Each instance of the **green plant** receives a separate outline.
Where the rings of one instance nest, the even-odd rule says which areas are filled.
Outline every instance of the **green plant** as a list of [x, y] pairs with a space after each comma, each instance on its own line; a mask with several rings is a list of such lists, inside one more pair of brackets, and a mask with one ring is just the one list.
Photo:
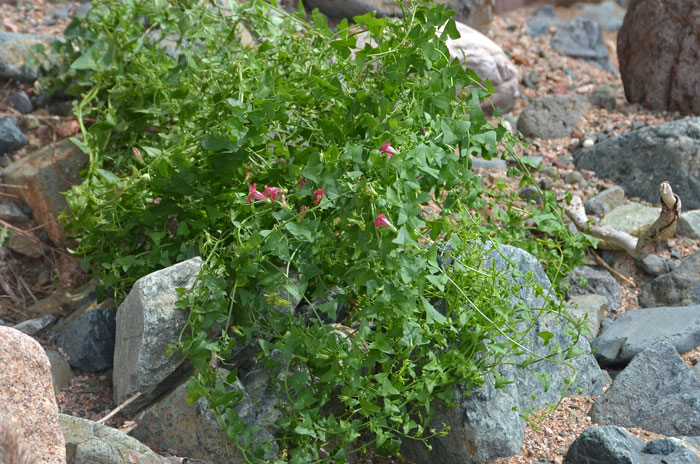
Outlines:
[[[507, 174], [523, 184], [533, 183], [524, 160], [514, 155], [515, 139], [502, 127], [489, 124], [478, 105], [492, 88], [450, 57], [444, 42], [457, 34], [452, 14], [440, 6], [415, 5], [399, 22], [364, 14], [331, 30], [318, 12], [308, 24], [303, 13], [289, 14], [263, 1], [232, 2], [224, 9], [194, 1], [130, 0], [119, 2], [95, 1], [88, 17], [75, 19], [56, 50], [66, 56], [59, 79], [44, 83], [46, 93], [67, 85], [66, 93], [83, 96], [76, 108], [83, 136], [72, 140], [90, 156], [84, 183], [68, 192], [68, 228], [74, 232], [75, 251], [102, 281], [102, 287], [120, 299], [138, 277], [197, 254], [205, 258], [199, 284], [179, 301], [190, 315], [179, 346], [197, 370], [188, 387], [193, 399], [204, 395], [219, 415], [223, 429], [252, 461], [265, 452], [251, 440], [254, 430], [242, 423], [233, 409], [240, 395], [227, 389], [239, 372], [234, 368], [222, 379], [220, 367], [235, 367], [237, 346], [258, 346], [281, 398], [280, 442], [290, 463], [344, 458], [348, 446], [373, 447], [386, 454], [397, 453], [403, 436], [422, 440], [439, 431], [429, 429], [434, 400], [451, 401], [455, 383], [478, 387], [490, 373], [502, 384], [496, 368], [508, 353], [522, 351], [523, 321], [536, 319], [538, 310], [511, 304], [515, 288], [501, 275], [480, 268], [484, 255], [474, 243], [512, 243], [538, 255], [555, 283], [579, 260], [589, 239], [567, 231], [553, 193], [543, 192], [543, 205], [522, 203], [504, 181], [488, 188], [470, 168], [472, 156], [502, 156], [518, 163]], [[366, 32], [374, 45], [354, 51], [359, 31]], [[457, 264], [447, 268], [438, 264], [441, 253], [450, 254]], [[545, 311], [561, 314], [552, 294]], [[453, 252], [441, 251], [440, 243], [451, 244]]]

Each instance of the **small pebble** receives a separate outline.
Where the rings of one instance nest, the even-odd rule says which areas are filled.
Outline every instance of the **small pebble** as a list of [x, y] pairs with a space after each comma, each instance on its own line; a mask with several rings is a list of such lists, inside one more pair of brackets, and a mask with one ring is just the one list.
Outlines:
[[28, 115], [23, 118], [20, 122], [20, 127], [26, 131], [30, 131], [38, 129], [40, 125], [39, 119], [32, 115]]
[[573, 171], [569, 173], [564, 177], [565, 182], [569, 184], [580, 184], [583, 179], [583, 177], [581, 173], [577, 171]]
[[594, 145], [595, 144], [594, 140], [593, 140], [589, 138], [589, 139], [584, 140], [582, 146], [585, 147], [590, 147]]
[[558, 176], [559, 172], [558, 173], [558, 168], [555, 166], [544, 166], [540, 171], [540, 173], [551, 178], [554, 178]]

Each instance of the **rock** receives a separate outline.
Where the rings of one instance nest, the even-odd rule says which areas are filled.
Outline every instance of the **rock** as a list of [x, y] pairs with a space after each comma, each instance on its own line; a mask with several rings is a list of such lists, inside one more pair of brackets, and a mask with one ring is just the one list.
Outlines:
[[13, 328], [22, 332], [28, 335], [32, 336], [38, 333], [46, 328], [56, 321], [56, 317], [52, 315], [47, 315], [42, 317], [28, 320], [20, 323], [13, 326]]
[[599, 4], [589, 4], [583, 5], [581, 12], [581, 16], [592, 20], [599, 24], [602, 29], [606, 31], [618, 31], [622, 25], [626, 13], [626, 9], [622, 7], [614, 1], [610, 0], [606, 0]]
[[569, 173], [564, 177], [564, 181], [568, 184], [579, 184], [584, 180], [583, 176], [580, 172], [576, 171], [573, 171]]
[[617, 425], [623, 427], [637, 427], [649, 431], [666, 435], [700, 435], [700, 383], [669, 342], [661, 341], [647, 348], [635, 357], [623, 371], [617, 375], [613, 384], [592, 406], [589, 413], [593, 421], [602, 425]]
[[28, 140], [27, 138], [22, 132], [18, 126], [16, 120], [9, 118], [0, 119], [0, 155], [12, 153], [28, 144]]
[[25, 131], [31, 131], [35, 130], [39, 128], [41, 124], [38, 118], [32, 115], [27, 115], [20, 120], [20, 127]]
[[700, 62], [697, 58], [697, 51], [700, 47], [700, 36], [697, 31], [697, 17], [700, 13], [700, 5], [694, 0], [675, 0], [672, 6], [653, 0], [640, 0], [631, 3], [617, 39], [617, 46], [621, 75], [627, 99], [633, 103], [638, 103], [647, 108], [657, 110], [678, 111], [684, 114], [700, 114]]
[[550, 44], [552, 48], [561, 54], [591, 62], [606, 70], [617, 73], [617, 71], [609, 58], [609, 52], [604, 42], [600, 26], [594, 21], [587, 18], [577, 17], [562, 24], [553, 35], [550, 40]]
[[57, 395], [64, 387], [68, 385], [74, 376], [70, 366], [60, 353], [52, 350], [46, 350], [46, 354], [49, 359], [54, 393]]
[[605, 190], [587, 199], [584, 203], [584, 207], [587, 213], [589, 214], [601, 216], [605, 215], [616, 208], [623, 205], [625, 194], [624, 189], [618, 186], [613, 187]]
[[507, 170], [507, 165], [505, 161], [501, 159], [486, 160], [482, 158], [478, 157], [471, 157], [471, 163], [472, 169], [497, 170]]
[[10, 95], [9, 100], [13, 107], [23, 114], [27, 114], [33, 112], [33, 107], [31, 102], [29, 98], [25, 92], [17, 92]]
[[77, 308], [91, 304], [97, 300], [96, 281], [91, 281], [77, 289], [59, 289], [50, 296], [39, 301], [26, 309], [25, 312], [31, 317], [35, 318], [47, 315], [63, 316], [67, 316], [73, 313]]
[[86, 372], [99, 372], [112, 368], [114, 355], [116, 320], [116, 306], [112, 300], [106, 300], [97, 305], [93, 304], [79, 308], [67, 318], [63, 320], [54, 328], [56, 344], [68, 357], [69, 364]]
[[604, 313], [608, 307], [608, 301], [605, 296], [592, 294], [586, 295], [577, 295], [572, 297], [568, 302], [567, 309], [572, 316], [580, 321], [586, 318], [588, 328], [589, 328], [593, 336], [586, 336], [586, 339], [590, 342], [597, 336], [600, 329], [600, 322]]
[[170, 460], [158, 455], [137, 440], [118, 430], [86, 419], [60, 414], [60, 423], [66, 443], [66, 455], [68, 464], [117, 464], [128, 463], [151, 464], [172, 464]]
[[[700, 460], [700, 437], [672, 437], [652, 440], [646, 444], [642, 450], [642, 453], [652, 455], [659, 455], [664, 456], [664, 463], [669, 464], [697, 464]], [[682, 458], [678, 460], [674, 459]]]
[[[145, 411], [139, 422], [139, 426], [132, 432], [133, 436], [157, 450], [173, 452], [178, 455], [197, 459], [210, 460], [219, 464], [242, 464], [248, 462], [230, 442], [226, 435], [220, 431], [214, 415], [204, 397], [193, 403], [187, 403], [187, 383], [184, 383]], [[264, 418], [260, 417], [243, 385], [237, 380], [227, 391], [242, 391], [242, 399], [235, 409], [243, 423], [250, 425], [259, 425]], [[272, 459], [280, 453], [272, 435], [262, 426], [253, 436], [254, 443], [270, 442], [271, 449], [263, 458]]]
[[[620, 306], [622, 293], [620, 285], [610, 273], [604, 269], [596, 267], [582, 266], [575, 268], [563, 283], [568, 286], [567, 295], [570, 298], [577, 295], [584, 295], [589, 294], [602, 295], [606, 297], [608, 301], [609, 310], [614, 311]], [[580, 279], [586, 279], [586, 286], [581, 286]]]
[[700, 252], [695, 252], [683, 260], [680, 266], [671, 272], [660, 276], [649, 282], [642, 287], [638, 297], [639, 304], [643, 307], [666, 306], [684, 306], [700, 304]]
[[14, 189], [10, 192], [20, 196], [23, 202], [31, 208], [35, 221], [43, 226], [54, 244], [63, 244], [63, 227], [57, 220], [60, 213], [68, 207], [63, 192], [67, 191], [71, 186], [82, 182], [78, 175], [89, 158], [67, 139], [44, 147], [10, 164], [2, 173], [4, 183], [20, 185], [26, 188]]
[[526, 31], [529, 36], [536, 37], [548, 34], [551, 26], [558, 27], [564, 22], [558, 17], [554, 8], [552, 5], [543, 5], [538, 7], [526, 21], [527, 30]]
[[27, 212], [22, 206], [12, 202], [8, 202], [4, 203], [0, 203], [0, 219], [11, 222], [16, 223], [25, 223], [29, 221], [30, 217], [31, 211]]
[[[502, 365], [501, 374], [514, 381], [502, 389], [496, 390], [490, 380], [482, 387], [472, 392], [471, 396], [466, 396], [464, 387], [458, 385], [454, 400], [457, 406], [447, 407], [441, 403], [437, 405], [433, 423], [446, 425], [451, 428], [449, 434], [432, 438], [427, 442], [434, 448], [430, 453], [422, 442], [405, 440], [402, 446], [402, 453], [416, 462], [457, 462], [474, 463], [487, 462], [498, 457], [517, 454], [521, 447], [524, 435], [525, 425], [518, 412], [531, 406], [542, 407], [547, 402], [555, 402], [564, 389], [566, 379], [571, 373], [562, 365], [551, 363], [539, 363], [529, 368], [548, 374], [552, 384], [546, 393], [539, 381], [531, 375], [520, 372], [512, 365]], [[493, 262], [495, 269], [508, 272], [514, 268], [527, 275], [530, 271], [546, 295], [552, 286], [537, 259], [523, 250], [504, 245], [488, 254], [485, 265], [488, 269]], [[582, 389], [582, 395], [600, 395], [603, 381], [600, 370], [591, 355], [583, 355], [572, 360], [578, 371], [578, 384]], [[563, 332], [562, 325], [550, 316], [543, 316], [535, 323], [527, 344], [535, 351], [542, 354], [548, 350], [536, 334], [546, 330], [553, 334], [550, 344], [559, 343], [565, 351], [570, 345], [570, 340]], [[511, 274], [510, 279], [520, 284], [517, 297], [530, 307], [538, 308], [546, 303], [531, 287], [523, 277], [514, 278]], [[590, 351], [588, 343], [584, 338], [580, 338], [578, 347], [586, 353]]]
[[700, 238], [700, 210], [692, 210], [681, 214], [678, 220], [676, 231], [677, 235], [695, 239]]
[[616, 100], [617, 92], [611, 86], [604, 84], [599, 84], [592, 92], [586, 95], [586, 96], [591, 104], [597, 107], [606, 109], [610, 112], [616, 108]]
[[[661, 209], [647, 206], [636, 203], [630, 203], [616, 208], [605, 215], [599, 223], [599, 226], [606, 227], [630, 234], [635, 237], [640, 237], [656, 220], [659, 216]], [[601, 239], [598, 244], [598, 249], [611, 250], [619, 250], [620, 248]], [[665, 238], [672, 236], [673, 232], [672, 230]]]
[[[308, 9], [318, 8], [323, 13], [332, 18], [351, 18], [357, 15], [361, 15], [371, 11], [376, 11], [377, 16], [401, 16], [401, 9], [395, 1], [389, 0], [305, 0], [304, 2]], [[447, 8], [455, 11], [455, 19], [468, 25], [482, 32], [486, 32], [493, 17], [493, 0], [438, 0], [434, 3], [444, 4]]]
[[638, 464], [642, 462], [641, 450], [644, 445], [644, 442], [623, 428], [615, 426], [605, 426], [601, 427], [591, 427], [585, 430], [571, 445], [564, 459], [564, 463], [571, 464], [606, 463], [625, 464]]
[[669, 342], [680, 353], [691, 351], [700, 345], [700, 305], [679, 307], [660, 307], [646, 308], [622, 313], [611, 323], [604, 330], [591, 344], [592, 348], [597, 348], [596, 358], [601, 365], [615, 367], [626, 364], [635, 356], [650, 346], [661, 341]]
[[[50, 45], [57, 37], [7, 32], [0, 32], [0, 77], [31, 83], [40, 77], [40, 66], [28, 66], [26, 62], [27, 57], [31, 51], [31, 47], [38, 44], [43, 45], [47, 51], [50, 51]], [[47, 66], [50, 64], [45, 62], [41, 64]]]
[[523, 109], [518, 119], [517, 129], [526, 137], [536, 137], [548, 139], [569, 136], [572, 130], [579, 120], [582, 114], [589, 109], [589, 104], [585, 98], [575, 95], [547, 95], [535, 99]]
[[32, 457], [40, 462], [48, 464], [61, 464], [65, 462], [65, 444], [58, 420], [58, 409], [52, 387], [50, 365], [43, 348], [32, 338], [12, 328], [0, 327], [0, 402], [0, 417], [7, 421], [12, 421], [12, 430], [17, 432], [26, 444], [31, 445]]
[[9, 239], [8, 246], [10, 249], [20, 254], [33, 258], [41, 258], [44, 254], [44, 248], [38, 243], [20, 234], [12, 233]]
[[130, 292], [118, 309], [116, 319], [116, 339], [114, 355], [113, 386], [115, 403], [120, 404], [137, 392], [142, 392], [141, 397], [132, 404], [137, 408], [156, 398], [174, 385], [162, 383], [167, 380], [173, 381], [170, 376], [178, 371], [184, 360], [180, 352], [175, 352], [169, 356], [165, 354], [170, 344], [177, 342], [187, 319], [187, 313], [174, 305], [178, 300], [177, 288], [191, 288], [199, 273], [202, 263], [201, 258], [196, 257], [167, 268], [152, 273], [137, 280]]
[[606, 178], [625, 188], [628, 195], [639, 197], [653, 204], [659, 204], [659, 184], [664, 181], [669, 181], [674, 191], [682, 200], [683, 208], [690, 209], [700, 208], [700, 184], [695, 173], [700, 169], [700, 118], [685, 118], [654, 126], [649, 126], [628, 132], [619, 136], [609, 138], [591, 147], [577, 150], [574, 155], [576, 168], [594, 171], [599, 178]]
[[656, 255], [650, 254], [645, 257], [644, 259], [635, 261], [638, 266], [642, 268], [645, 272], [653, 276], [659, 276], [670, 272], [678, 267], [678, 264], [672, 261], [667, 260]]
[[490, 114], [493, 109], [491, 105], [495, 106], [502, 114], [513, 108], [519, 95], [518, 86], [519, 77], [517, 68], [512, 61], [497, 44], [481, 33], [457, 21], [456, 25], [461, 37], [457, 39], [448, 39], [446, 45], [450, 53], [450, 59], [457, 58], [465, 66], [471, 69], [483, 80], [490, 80], [494, 88], [494, 94], [482, 104], [482, 108]]

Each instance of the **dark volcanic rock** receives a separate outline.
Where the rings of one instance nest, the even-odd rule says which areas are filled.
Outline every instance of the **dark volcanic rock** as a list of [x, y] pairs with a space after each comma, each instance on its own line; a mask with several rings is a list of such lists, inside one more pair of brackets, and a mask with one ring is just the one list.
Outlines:
[[669, 181], [674, 191], [682, 200], [684, 209], [693, 209], [700, 208], [700, 118], [695, 117], [672, 121], [661, 125], [644, 127], [619, 136], [606, 139], [590, 147], [580, 149], [574, 153], [575, 166], [579, 169], [593, 170], [600, 178], [609, 179], [625, 188], [628, 195], [639, 197], [654, 204], [659, 204], [659, 184], [664, 181]]

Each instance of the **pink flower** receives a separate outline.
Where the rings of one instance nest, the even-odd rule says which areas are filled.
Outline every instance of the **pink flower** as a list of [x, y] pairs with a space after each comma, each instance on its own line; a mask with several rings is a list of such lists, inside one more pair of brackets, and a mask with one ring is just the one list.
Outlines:
[[258, 200], [266, 200], [266, 199], [265, 195], [257, 190], [257, 185], [258, 184], [254, 183], [253, 184], [249, 186], [249, 190], [248, 203], [250, 203], [251, 199]]
[[323, 189], [320, 188], [315, 191], [314, 190], [313, 199], [313, 205], [316, 206], [321, 202], [322, 198], [326, 193]]
[[384, 214], [379, 214], [376, 219], [373, 225], [377, 228], [383, 227], [387, 228], [391, 230], [395, 230], [395, 228], [387, 218]]
[[393, 148], [390, 144], [390, 141], [387, 141], [380, 149], [381, 154], [382, 153], [387, 153], [388, 160], [389, 158], [390, 160], [393, 156], [398, 154], [398, 151]]
[[308, 208], [307, 207], [306, 205], [301, 205], [299, 209], [299, 213], [303, 214], [304, 213], [306, 212]]
[[276, 187], [268, 187], [266, 184], [264, 187], [265, 191], [263, 195], [273, 201], [277, 201], [277, 196], [282, 194], [282, 192], [280, 188]]
[[299, 181], [299, 187], [300, 189], [303, 188], [307, 181], [305, 178], [300, 178]]

